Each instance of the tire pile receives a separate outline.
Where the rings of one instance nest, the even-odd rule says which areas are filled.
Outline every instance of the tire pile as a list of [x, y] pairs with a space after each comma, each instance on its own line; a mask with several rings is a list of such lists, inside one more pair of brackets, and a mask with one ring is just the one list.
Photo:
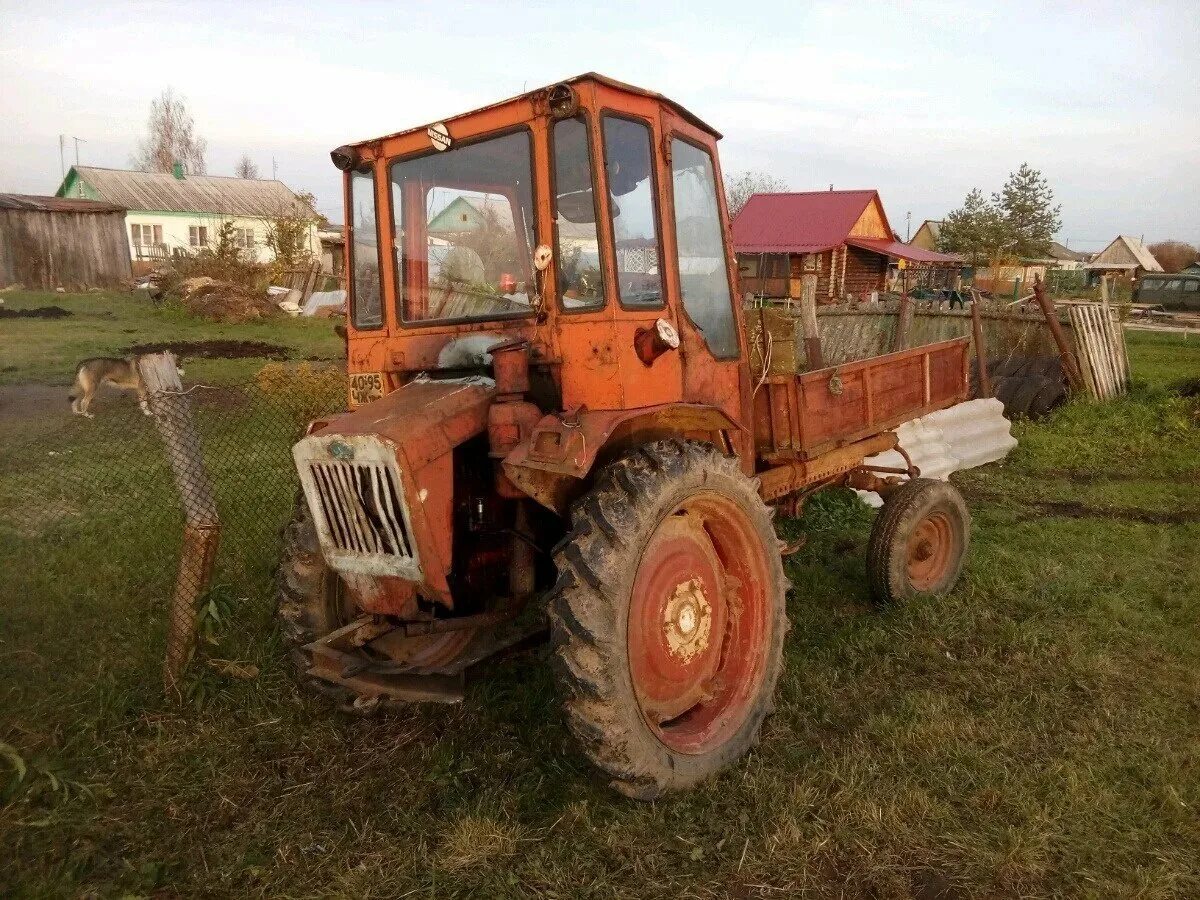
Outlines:
[[[988, 359], [988, 366], [993, 396], [1003, 403], [1005, 416], [1010, 419], [1023, 418], [1040, 419], [1067, 400], [1067, 384], [1059, 356], [1013, 357]], [[971, 376], [972, 397], [980, 397], [977, 361], [973, 362]]]

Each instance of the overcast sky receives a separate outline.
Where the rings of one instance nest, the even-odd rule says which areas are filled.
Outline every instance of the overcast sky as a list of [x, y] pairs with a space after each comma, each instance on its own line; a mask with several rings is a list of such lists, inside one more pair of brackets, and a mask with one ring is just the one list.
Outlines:
[[1200, 11], [1197, 2], [1129, 4], [814, 3], [726, 2], [421, 3], [151, 2], [62, 3], [0, 0], [0, 190], [51, 194], [60, 183], [59, 133], [68, 135], [68, 166], [79, 136], [82, 163], [124, 168], [143, 131], [151, 100], [169, 85], [187, 98], [199, 133], [209, 140], [208, 172], [227, 175], [245, 151], [269, 178], [274, 158], [281, 181], [315, 193], [322, 212], [341, 221], [338, 178], [327, 157], [332, 146], [440, 119], [589, 69], [668, 94], [723, 132], [721, 155], [726, 172], [754, 168], [780, 175], [794, 190], [878, 187], [894, 228], [942, 216], [974, 186], [996, 191], [1010, 171], [1026, 161], [1046, 174], [1063, 206], [1062, 238], [1078, 249], [1099, 250], [1117, 233], [1200, 242]]

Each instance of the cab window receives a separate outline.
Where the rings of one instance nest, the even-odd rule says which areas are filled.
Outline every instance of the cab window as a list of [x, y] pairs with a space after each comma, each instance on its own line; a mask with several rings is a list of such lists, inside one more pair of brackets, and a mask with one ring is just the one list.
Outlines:
[[604, 294], [598, 235], [595, 195], [593, 189], [592, 167], [587, 125], [581, 119], [565, 119], [555, 123], [553, 133], [555, 212], [555, 258], [558, 275], [559, 293], [564, 310], [596, 309], [604, 306]]
[[374, 329], [382, 326], [382, 314], [380, 286], [380, 262], [373, 172], [369, 169], [350, 173], [350, 224], [351, 228], [350, 269], [352, 280], [353, 321], [356, 329]]
[[531, 260], [534, 246], [533, 182], [529, 133], [525, 129], [395, 162], [390, 170], [399, 307], [403, 322], [492, 320], [532, 314]]
[[603, 118], [603, 139], [613, 242], [618, 282], [618, 297], [623, 306], [629, 308], [660, 308], [663, 304], [662, 276], [659, 261], [660, 243], [656, 210], [651, 129], [642, 122], [609, 115]]
[[671, 156], [674, 208], [674, 223], [678, 255], [678, 267], [683, 304], [688, 315], [700, 331], [713, 355], [719, 358], [729, 358], [738, 356], [738, 346], [718, 200], [714, 167], [708, 153], [682, 139], [672, 139]]

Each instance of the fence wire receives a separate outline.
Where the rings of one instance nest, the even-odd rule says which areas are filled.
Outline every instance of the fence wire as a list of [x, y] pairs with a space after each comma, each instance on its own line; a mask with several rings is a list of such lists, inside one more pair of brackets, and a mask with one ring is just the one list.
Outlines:
[[148, 627], [163, 629], [166, 687], [178, 693], [178, 675], [194, 650], [197, 616], [211, 584], [236, 598], [272, 595], [282, 528], [292, 515], [298, 484], [290, 450], [310, 420], [345, 409], [344, 375], [293, 385], [284, 371], [272, 378], [149, 395], [152, 416], [143, 416], [133, 395], [103, 394], [92, 407], [94, 419], [71, 415], [64, 388], [61, 403], [12, 404], [0, 410], [0, 573], [9, 602], [69, 606], [85, 594], [100, 601], [119, 598], [145, 610]]

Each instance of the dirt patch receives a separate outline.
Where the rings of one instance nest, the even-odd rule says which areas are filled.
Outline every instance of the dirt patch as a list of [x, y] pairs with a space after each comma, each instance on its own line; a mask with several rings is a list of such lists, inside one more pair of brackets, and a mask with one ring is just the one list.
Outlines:
[[283, 346], [263, 341], [219, 339], [200, 341], [182, 341], [136, 344], [125, 347], [121, 352], [128, 355], [139, 355], [169, 351], [182, 358], [230, 359], [253, 358], [265, 358], [275, 360], [287, 360], [290, 353], [289, 349]]
[[970, 500], [1013, 504], [1051, 515], [1075, 519], [1097, 519], [1115, 521], [1124, 521], [1158, 525], [1175, 525], [1200, 522], [1200, 508], [1188, 508], [1164, 512], [1116, 507], [1096, 507], [1076, 501], [1059, 501], [1010, 498], [1003, 495], [971, 491], [963, 494]]
[[75, 313], [55, 305], [51, 306], [14, 310], [0, 308], [0, 317], [5, 319], [14, 318], [57, 319], [68, 317]]

